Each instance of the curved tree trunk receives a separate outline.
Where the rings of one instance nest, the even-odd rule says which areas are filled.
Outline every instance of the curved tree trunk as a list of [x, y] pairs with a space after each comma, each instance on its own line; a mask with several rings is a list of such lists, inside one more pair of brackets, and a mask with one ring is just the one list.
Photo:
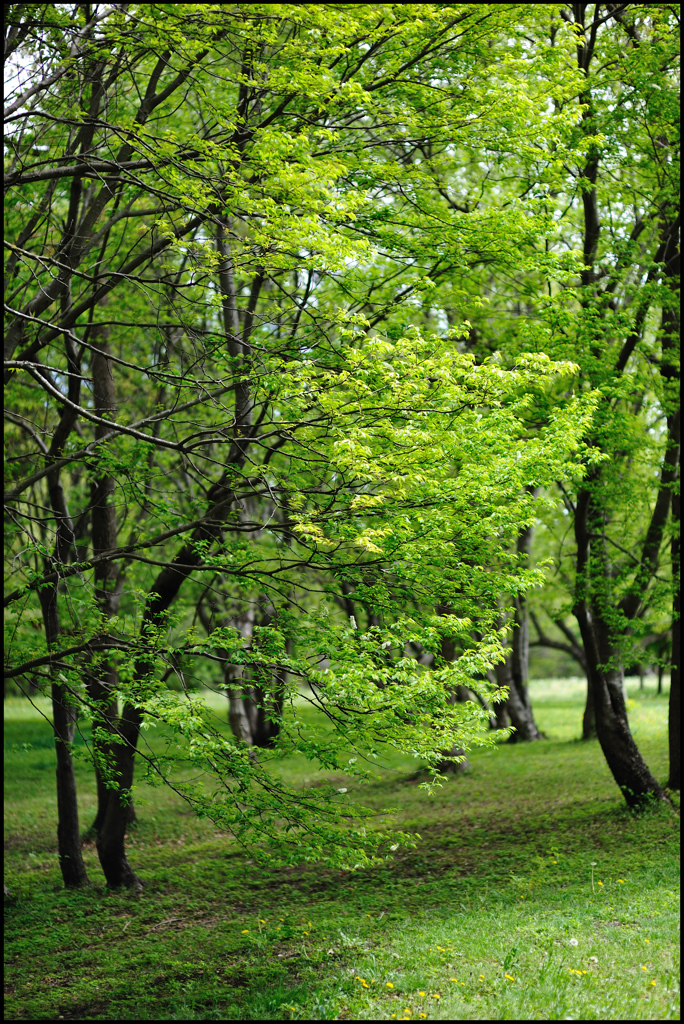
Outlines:
[[97, 832], [96, 845], [99, 858], [109, 888], [125, 887], [141, 889], [143, 884], [133, 870], [127, 859], [125, 848], [125, 837], [129, 813], [128, 809], [134, 771], [134, 758], [142, 717], [140, 711], [126, 704], [116, 730], [125, 739], [125, 745], [113, 745], [113, 760], [118, 782], [117, 788], [108, 790], [104, 816]]
[[[648, 768], [636, 744], [629, 728], [624, 691], [624, 679], [618, 650], [612, 641], [610, 627], [590, 598], [587, 592], [597, 573], [605, 571], [604, 551], [600, 543], [603, 521], [599, 511], [593, 508], [591, 493], [583, 489], [578, 497], [575, 519], [575, 533], [577, 544], [578, 585], [574, 610], [581, 633], [587, 665], [587, 674], [591, 679], [597, 735], [606, 760], [616, 782], [629, 806], [636, 807], [653, 798], [664, 799], [665, 795], [661, 787]], [[595, 589], [601, 593], [600, 585]]]
[[[185, 581], [194, 569], [202, 566], [201, 542], [214, 540], [220, 532], [226, 516], [236, 502], [227, 471], [208, 493], [210, 505], [201, 524], [196, 527], [189, 541], [179, 549], [174, 559], [159, 572], [149, 593], [141, 627], [140, 640], [143, 647], [151, 637], [150, 652], [141, 654], [134, 666], [135, 680], [145, 680], [155, 668], [154, 636], [166, 622], [167, 612]], [[118, 788], [110, 791], [103, 823], [98, 833], [96, 845], [108, 886], [140, 887], [142, 883], [130, 866], [125, 854], [125, 836], [134, 770], [134, 760], [142, 719], [141, 711], [126, 703], [117, 729], [125, 744], [115, 744], [115, 767], [118, 774]], [[249, 377], [245, 377], [235, 388], [234, 430], [232, 442], [226, 458], [226, 465], [238, 468], [244, 464], [251, 437], [253, 410]], [[242, 329], [241, 342], [234, 337], [233, 299], [225, 295], [224, 274], [220, 276], [224, 307], [224, 327], [227, 340], [247, 368], [250, 349], [249, 341], [259, 295], [264, 282], [264, 272], [260, 267], [253, 280]]]

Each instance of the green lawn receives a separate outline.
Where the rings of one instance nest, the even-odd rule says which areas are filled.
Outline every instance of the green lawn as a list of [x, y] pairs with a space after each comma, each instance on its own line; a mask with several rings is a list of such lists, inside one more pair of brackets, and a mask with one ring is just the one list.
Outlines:
[[[93, 845], [84, 848], [93, 888], [76, 894], [63, 891], [57, 864], [53, 750], [49, 724], [21, 698], [5, 701], [5, 876], [12, 895], [5, 912], [6, 1019], [218, 1020], [223, 1019], [608, 1019], [679, 1020], [679, 813], [667, 810], [632, 816], [624, 806], [596, 742], [578, 743], [584, 690], [577, 680], [552, 680], [531, 684], [537, 720], [548, 738], [533, 745], [507, 745], [471, 753], [471, 770], [428, 797], [412, 777], [417, 762], [395, 759], [379, 781], [362, 787], [365, 805], [396, 808], [395, 824], [421, 834], [420, 845], [381, 868], [350, 873], [309, 866], [269, 872], [187, 810], [170, 791], [140, 787], [135, 791], [139, 820], [130, 837], [130, 861], [147, 884], [142, 894], [106, 891]], [[638, 744], [659, 780], [667, 776], [667, 695], [657, 696], [651, 679], [643, 695], [630, 680], [630, 718]], [[83, 829], [94, 816], [94, 785], [87, 764], [77, 765]], [[320, 778], [308, 762], [292, 761], [281, 769], [303, 786]]]

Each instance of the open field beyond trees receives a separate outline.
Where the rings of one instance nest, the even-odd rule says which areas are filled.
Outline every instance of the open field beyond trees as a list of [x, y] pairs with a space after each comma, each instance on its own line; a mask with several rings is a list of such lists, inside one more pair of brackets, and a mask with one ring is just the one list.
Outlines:
[[[597, 742], [578, 742], [585, 691], [579, 680], [533, 681], [531, 697], [545, 740], [471, 753], [471, 770], [429, 796], [416, 784], [416, 762], [389, 758], [379, 780], [364, 787], [363, 800], [369, 807], [395, 809], [395, 825], [420, 834], [418, 846], [378, 869], [342, 873], [312, 865], [271, 872], [192, 814], [168, 789], [135, 786], [138, 819], [129, 836], [130, 859], [145, 884], [144, 892], [106, 890], [93, 844], [83, 852], [93, 886], [81, 891], [64, 891], [57, 859], [53, 737], [46, 721], [21, 698], [7, 699], [5, 728], [6, 812], [6, 879], [12, 896], [6, 907], [6, 1019], [218, 1020], [223, 1019], [610, 1019], [679, 1020], [678, 815], [667, 809], [632, 815], [618, 792]], [[637, 681], [628, 681], [630, 722], [641, 751], [657, 779], [667, 773], [667, 691], [658, 697], [651, 677], [640, 694]], [[87, 824], [96, 806], [91, 767], [77, 759], [80, 819]], [[281, 767], [291, 781], [306, 787], [322, 777], [301, 758]], [[225, 700], [207, 695], [225, 721]]]

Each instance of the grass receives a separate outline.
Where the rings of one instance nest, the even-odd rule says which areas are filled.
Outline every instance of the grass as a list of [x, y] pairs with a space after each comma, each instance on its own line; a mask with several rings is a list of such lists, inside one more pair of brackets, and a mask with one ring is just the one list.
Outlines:
[[[528, 1020], [600, 1019], [679, 1020], [678, 814], [666, 808], [634, 816], [626, 810], [596, 742], [578, 742], [584, 691], [579, 681], [555, 680], [532, 683], [536, 719], [548, 738], [533, 745], [507, 745], [471, 754], [471, 770], [428, 798], [411, 777], [416, 762], [396, 760], [380, 781], [364, 787], [363, 801], [370, 806], [398, 808], [396, 823], [422, 835], [418, 847], [379, 869], [346, 873], [306, 865], [280, 872], [267, 870], [190, 814], [169, 791], [141, 787], [135, 792], [140, 821], [131, 832], [129, 858], [146, 883], [143, 893], [108, 892], [92, 845], [83, 851], [93, 886], [84, 892], [64, 892], [57, 865], [53, 751], [49, 727], [22, 699], [6, 701], [6, 880], [12, 895], [5, 912], [6, 1019], [157, 1020], [359, 1019]], [[658, 697], [652, 679], [642, 694], [630, 681], [630, 720], [640, 748], [659, 780], [667, 776], [667, 694]], [[94, 786], [87, 764], [77, 765], [83, 828], [94, 815]], [[284, 764], [287, 776], [304, 784], [315, 780], [308, 762]]]

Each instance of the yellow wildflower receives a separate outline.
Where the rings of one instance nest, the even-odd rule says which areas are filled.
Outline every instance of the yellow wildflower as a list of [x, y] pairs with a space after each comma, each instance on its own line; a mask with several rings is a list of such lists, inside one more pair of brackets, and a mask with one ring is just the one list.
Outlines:
[[249, 930], [247, 929], [243, 929], [241, 933], [244, 934], [248, 933]]
[[394, 985], [392, 984], [394, 983], [388, 982], [386, 984], [386, 988], [393, 989]]
[[506, 978], [510, 980], [515, 980], [514, 977], [508, 974], [505, 974], [505, 978]]

